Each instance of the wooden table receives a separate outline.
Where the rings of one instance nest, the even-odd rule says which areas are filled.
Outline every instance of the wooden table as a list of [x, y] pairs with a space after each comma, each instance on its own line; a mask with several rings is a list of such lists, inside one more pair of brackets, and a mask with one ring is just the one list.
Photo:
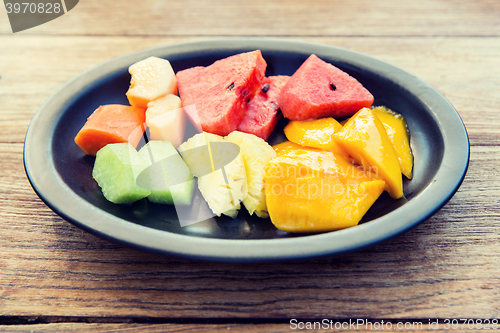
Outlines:
[[[304, 321], [368, 319], [373, 322], [392, 320], [393, 325], [406, 320], [423, 323], [422, 331], [429, 329], [429, 318], [440, 319], [439, 328], [445, 328], [447, 318], [496, 318], [500, 317], [500, 27], [500, 4], [498, 0], [455, 1], [437, 0], [283, 1], [273, 0], [235, 1], [170, 0], [116, 1], [82, 0], [71, 12], [46, 24], [12, 35], [5, 10], [0, 10], [0, 278], [0, 331], [143, 331], [290, 331], [292, 318]], [[471, 155], [469, 171], [461, 188], [446, 206], [425, 222], [401, 236], [361, 251], [335, 258], [293, 263], [243, 265], [197, 262], [145, 253], [108, 242], [80, 230], [53, 213], [34, 193], [24, 173], [22, 152], [24, 136], [32, 116], [46, 98], [73, 76], [94, 65], [117, 56], [156, 45], [221, 36], [271, 36], [336, 45], [365, 53], [397, 65], [430, 83], [449, 99], [465, 122], [470, 137]]]

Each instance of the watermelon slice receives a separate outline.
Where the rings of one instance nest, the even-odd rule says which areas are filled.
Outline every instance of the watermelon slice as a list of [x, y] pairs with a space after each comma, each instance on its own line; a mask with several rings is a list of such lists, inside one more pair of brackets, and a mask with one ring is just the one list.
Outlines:
[[238, 126], [238, 131], [253, 134], [265, 140], [270, 136], [276, 126], [278, 119], [278, 98], [282, 88], [288, 80], [290, 76], [271, 76], [264, 79], [263, 84], [260, 90], [248, 104], [247, 112], [241, 123]]
[[[218, 61], [207, 67], [194, 67], [176, 73], [179, 94], [181, 98], [183, 106], [195, 105], [195, 108], [188, 108], [186, 112], [189, 118], [196, 123], [199, 119], [203, 131], [224, 136], [235, 130], [245, 115], [248, 101], [250, 101], [261, 86], [267, 65], [259, 49], [252, 52], [238, 54]], [[198, 114], [191, 114], [188, 110], [193, 110]]]
[[373, 95], [366, 89], [355, 79], [339, 69], [312, 54], [300, 67], [292, 76], [284, 87], [279, 98], [279, 105], [284, 117], [293, 120], [303, 120], [320, 118], [325, 117], [334, 117], [334, 118], [351, 116], [364, 107], [371, 107], [374, 99]]

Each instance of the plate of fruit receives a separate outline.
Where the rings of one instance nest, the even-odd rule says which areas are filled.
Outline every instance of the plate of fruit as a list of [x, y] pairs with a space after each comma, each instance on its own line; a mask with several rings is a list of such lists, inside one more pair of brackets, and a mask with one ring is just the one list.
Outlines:
[[103, 238], [148, 251], [203, 260], [246, 262], [300, 259], [336, 255], [368, 246], [395, 236], [421, 223], [444, 205], [458, 189], [466, 173], [469, 159], [469, 144], [465, 126], [453, 106], [433, 87], [402, 69], [364, 54], [329, 45], [269, 38], [225, 38], [164, 45], [121, 56], [98, 65], [76, 76], [47, 99], [33, 117], [25, 139], [24, 158], [26, 173], [36, 193], [55, 212], [73, 224]]

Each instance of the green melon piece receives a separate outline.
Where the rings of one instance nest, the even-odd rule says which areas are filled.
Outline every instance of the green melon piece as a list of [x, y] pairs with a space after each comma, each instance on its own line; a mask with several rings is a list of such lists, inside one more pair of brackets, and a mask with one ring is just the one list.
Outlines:
[[117, 204], [129, 204], [146, 197], [152, 192], [149, 189], [140, 187], [136, 183], [136, 177], [149, 166], [139, 155], [134, 147], [128, 143], [107, 144], [97, 152], [92, 175], [100, 187], [105, 198], [110, 201]]
[[139, 156], [150, 165], [149, 167], [141, 173], [137, 179], [137, 185], [151, 189], [151, 193], [147, 198], [152, 202], [166, 204], [187, 205], [191, 204], [194, 188], [194, 178], [189, 168], [170, 142], [153, 140], [148, 142], [139, 152]]

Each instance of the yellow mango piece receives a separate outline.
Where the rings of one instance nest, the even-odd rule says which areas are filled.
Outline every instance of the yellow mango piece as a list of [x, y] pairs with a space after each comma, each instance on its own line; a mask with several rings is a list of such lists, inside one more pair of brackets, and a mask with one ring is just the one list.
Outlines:
[[288, 151], [270, 160], [266, 168], [266, 202], [271, 221], [278, 229], [291, 232], [320, 232], [341, 229], [357, 225], [363, 216], [384, 190], [385, 182], [366, 171], [361, 167], [354, 165], [339, 155], [329, 152], [306, 148], [289, 149]]
[[130, 104], [137, 107], [146, 108], [148, 103], [163, 96], [170, 94], [177, 95], [177, 82], [175, 74], [169, 61], [167, 60], [155, 57], [149, 57], [130, 66], [129, 71], [131, 78], [130, 86], [126, 94]]
[[330, 117], [331, 118], [325, 118], [302, 121], [291, 121], [284, 127], [284, 132], [288, 140], [305, 147], [310, 147], [333, 152], [339, 154], [346, 154], [333, 138], [332, 135], [342, 129], [342, 125], [336, 120]]
[[412, 179], [413, 157], [409, 142], [409, 134], [406, 121], [403, 116], [383, 106], [379, 106], [372, 109], [375, 114], [383, 124], [387, 134], [395, 149], [400, 165], [402, 173], [409, 179]]
[[294, 143], [290, 141], [285, 141], [283, 142], [272, 146], [272, 147], [278, 155], [281, 155], [288, 152], [292, 150], [299, 149], [301, 149], [306, 148], [298, 144]]
[[339, 123], [343, 126], [346, 124], [349, 119], [350, 118], [346, 118], [341, 121]]
[[403, 196], [402, 176], [399, 161], [392, 143], [389, 139], [384, 127], [382, 123], [371, 109], [367, 108], [363, 108], [350, 118], [341, 131], [335, 134], [334, 137], [337, 141], [352, 157], [358, 164], [375, 173], [386, 182], [386, 190], [392, 198], [397, 199]]

